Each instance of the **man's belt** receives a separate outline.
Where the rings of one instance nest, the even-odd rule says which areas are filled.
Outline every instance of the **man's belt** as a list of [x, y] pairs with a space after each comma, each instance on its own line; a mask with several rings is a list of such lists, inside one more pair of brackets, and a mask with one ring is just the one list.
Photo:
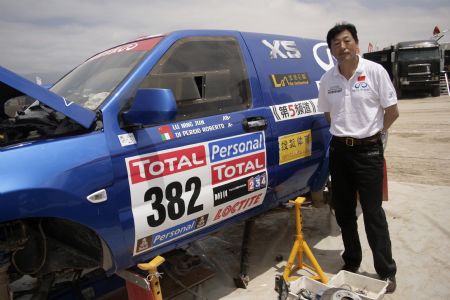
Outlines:
[[353, 146], [364, 145], [373, 145], [377, 143], [380, 139], [380, 133], [378, 133], [374, 135], [369, 137], [358, 139], [359, 138], [347, 137], [333, 136], [333, 140], [337, 141], [351, 147]]

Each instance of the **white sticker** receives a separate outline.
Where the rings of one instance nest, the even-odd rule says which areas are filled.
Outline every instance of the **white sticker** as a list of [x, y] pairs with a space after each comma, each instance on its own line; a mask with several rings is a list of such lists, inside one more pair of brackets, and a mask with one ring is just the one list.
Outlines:
[[272, 113], [276, 122], [295, 119], [323, 113], [318, 111], [318, 99], [311, 99], [309, 100], [305, 100], [292, 102], [274, 106], [270, 106]]
[[136, 144], [136, 141], [134, 136], [133, 133], [128, 133], [126, 134], [118, 135], [119, 140], [122, 147], [123, 147]]

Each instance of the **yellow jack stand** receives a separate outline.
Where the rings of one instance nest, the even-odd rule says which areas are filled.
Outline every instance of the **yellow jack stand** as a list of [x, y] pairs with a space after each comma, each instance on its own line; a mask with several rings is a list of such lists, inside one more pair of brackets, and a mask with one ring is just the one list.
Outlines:
[[[296, 239], [293, 247], [290, 253], [289, 258], [286, 265], [283, 273], [283, 277], [286, 282], [290, 282], [299, 278], [299, 276], [290, 276], [291, 272], [296, 271], [300, 269], [308, 269], [311, 271], [315, 271], [316, 275], [310, 276], [310, 278], [321, 281], [322, 283], [327, 284], [328, 280], [327, 276], [325, 275], [306, 242], [303, 238], [302, 229], [301, 206], [305, 199], [304, 197], [299, 197], [294, 201], [289, 201], [290, 203], [294, 203], [295, 207], [296, 227]], [[304, 252], [311, 263], [312, 263], [313, 267], [306, 265], [303, 260], [303, 254]], [[296, 256], [298, 261], [296, 266], [294, 266]]]
[[145, 271], [148, 271], [148, 275], [147, 280], [150, 282], [151, 288], [153, 295], [153, 299], [156, 300], [162, 300], [162, 293], [159, 278], [160, 275], [157, 271], [157, 267], [162, 264], [165, 260], [162, 256], [157, 256], [148, 263], [138, 264], [138, 268]]

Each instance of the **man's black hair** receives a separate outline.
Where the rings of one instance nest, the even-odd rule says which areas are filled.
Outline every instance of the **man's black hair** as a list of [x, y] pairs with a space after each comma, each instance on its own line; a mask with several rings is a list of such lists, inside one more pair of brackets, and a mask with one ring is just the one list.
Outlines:
[[328, 31], [327, 36], [327, 43], [329, 48], [331, 49], [331, 42], [337, 35], [346, 30], [348, 30], [357, 44], [360, 41], [358, 39], [356, 27], [352, 24], [351, 23], [341, 22], [343, 23], [338, 23], [332, 28]]

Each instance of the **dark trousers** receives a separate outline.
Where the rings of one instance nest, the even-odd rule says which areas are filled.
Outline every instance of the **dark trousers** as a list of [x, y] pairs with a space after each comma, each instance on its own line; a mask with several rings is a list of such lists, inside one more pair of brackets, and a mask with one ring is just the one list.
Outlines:
[[359, 267], [362, 260], [362, 252], [357, 227], [356, 209], [357, 205], [357, 191], [362, 210], [367, 238], [373, 254], [374, 266], [376, 271], [382, 279], [396, 274], [396, 264], [392, 257], [391, 244], [385, 213], [382, 207], [383, 169], [384, 155], [381, 141], [368, 145], [362, 145], [348, 146], [344, 143], [333, 138], [330, 148], [330, 169], [332, 185], [332, 200], [338, 225], [340, 226], [345, 249], [342, 257], [345, 263], [350, 266]]

